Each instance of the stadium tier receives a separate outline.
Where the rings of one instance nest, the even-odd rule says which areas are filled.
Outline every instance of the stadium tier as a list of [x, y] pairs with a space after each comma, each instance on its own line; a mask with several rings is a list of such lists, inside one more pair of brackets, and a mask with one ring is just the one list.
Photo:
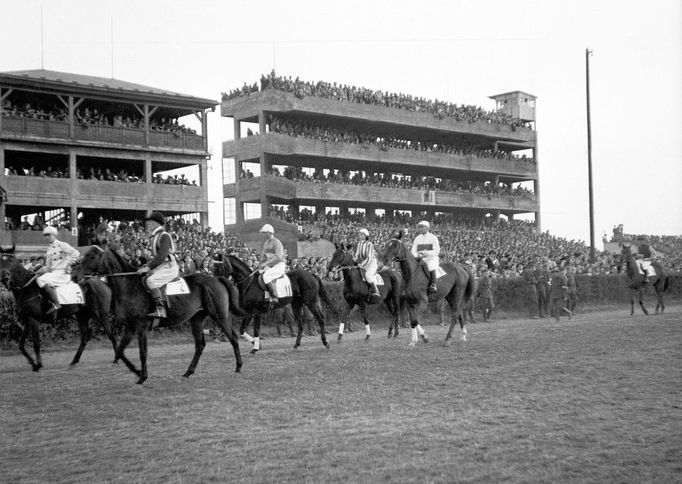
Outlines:
[[[247, 242], [253, 229], [262, 223], [275, 223], [273, 216], [284, 207], [296, 222], [302, 209], [338, 213], [361, 210], [367, 214], [405, 212], [429, 218], [442, 214], [483, 218], [487, 216], [512, 218], [520, 214], [534, 214], [537, 230], [540, 231], [540, 209], [533, 96], [517, 91], [491, 97], [497, 102], [497, 110], [489, 114], [481, 109], [345, 87], [320, 88], [315, 85], [280, 78], [272, 75], [261, 80], [261, 88], [245, 88], [223, 96], [221, 114], [234, 120], [234, 139], [223, 143], [224, 201], [227, 230], [238, 231]], [[296, 254], [296, 225], [278, 222], [283, 240], [290, 253]]]

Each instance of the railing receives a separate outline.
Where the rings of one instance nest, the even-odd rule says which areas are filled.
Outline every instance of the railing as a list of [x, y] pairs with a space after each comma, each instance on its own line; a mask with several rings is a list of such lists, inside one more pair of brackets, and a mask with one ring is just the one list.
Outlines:
[[[89, 141], [130, 145], [145, 145], [145, 131], [141, 129], [135, 129], [120, 127], [75, 124], [73, 139], [70, 135], [69, 123], [64, 121], [38, 119], [8, 116], [2, 116], [2, 134], [14, 134], [44, 138], [72, 139], [80, 141]], [[157, 146], [204, 151], [204, 140], [202, 136], [175, 132], [168, 132], [150, 131], [149, 146]]]

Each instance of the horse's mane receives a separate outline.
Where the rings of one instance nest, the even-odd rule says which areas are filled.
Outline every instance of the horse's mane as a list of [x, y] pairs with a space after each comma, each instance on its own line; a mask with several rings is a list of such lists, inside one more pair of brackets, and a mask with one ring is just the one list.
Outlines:
[[104, 251], [103, 256], [104, 257], [109, 253], [120, 266], [120, 271], [125, 272], [134, 272], [136, 269], [118, 253], [107, 246]]
[[224, 256], [228, 258], [229, 262], [232, 266], [241, 276], [245, 277], [249, 275], [252, 271], [246, 263], [240, 259], [235, 256], [227, 254], [229, 255]]

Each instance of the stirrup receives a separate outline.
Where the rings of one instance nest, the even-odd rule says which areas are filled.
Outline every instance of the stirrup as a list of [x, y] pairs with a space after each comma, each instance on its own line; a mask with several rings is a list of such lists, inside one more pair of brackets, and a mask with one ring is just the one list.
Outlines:
[[53, 302], [50, 303], [50, 307], [46, 312], [46, 314], [51, 314], [58, 311], [61, 307], [61, 306]]
[[166, 318], [167, 316], [166, 311], [164, 307], [156, 307], [155, 311], [151, 313], [147, 314], [147, 317], [152, 318]]
[[436, 284], [430, 284], [428, 290], [429, 293], [436, 293], [438, 291], [437, 286]]

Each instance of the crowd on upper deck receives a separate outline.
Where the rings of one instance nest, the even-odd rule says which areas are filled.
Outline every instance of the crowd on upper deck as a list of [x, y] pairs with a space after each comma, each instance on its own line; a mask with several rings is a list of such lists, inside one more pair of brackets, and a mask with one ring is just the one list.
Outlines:
[[318, 122], [313, 122], [281, 115], [270, 115], [268, 123], [272, 132], [294, 137], [302, 137], [331, 142], [339, 142], [357, 144], [374, 145], [385, 151], [389, 149], [398, 149], [440, 153], [508, 160], [516, 160], [534, 163], [534, 158], [525, 155], [519, 156], [510, 151], [495, 150], [489, 145], [466, 143], [445, 143], [427, 142], [416, 139], [402, 139], [384, 136], [369, 133], [365, 130], [357, 130], [349, 128], [340, 128], [328, 123]]
[[[390, 188], [444, 191], [463, 194], [474, 194], [490, 196], [506, 196], [530, 199], [536, 198], [533, 191], [522, 186], [513, 187], [509, 184], [503, 183], [496, 184], [489, 181], [454, 180], [429, 176], [419, 176], [400, 174], [383, 173], [359, 170], [353, 171], [342, 169], [329, 169], [325, 175], [325, 170], [318, 168], [311, 174], [307, 172], [300, 166], [286, 166], [282, 173], [276, 166], [271, 169], [271, 175], [284, 177], [297, 182], [329, 183]], [[249, 172], [245, 172], [242, 177], [250, 179]]]
[[[391, 93], [367, 88], [327, 82], [323, 81], [313, 82], [303, 81], [297, 78], [278, 76], [273, 69], [270, 74], [261, 76], [260, 85], [260, 90], [275, 89], [291, 93], [300, 98], [308, 96], [324, 98], [342, 101], [382, 106], [391, 108], [430, 113], [440, 118], [450, 117], [459, 121], [495, 123], [509, 125], [514, 128], [528, 126], [525, 122], [512, 116], [494, 111], [487, 111], [480, 107], [469, 105], [459, 105], [436, 99], [432, 100], [401, 93]], [[229, 100], [238, 97], [246, 96], [259, 91], [258, 82], [251, 85], [245, 83], [242, 88], [232, 90], [222, 94], [222, 100]]]
[[[92, 126], [99, 126], [116, 127], [132, 129], [144, 129], [144, 117], [125, 117], [120, 114], [106, 114], [95, 109], [86, 108], [74, 110], [74, 120], [76, 124], [84, 128]], [[25, 104], [22, 106], [13, 104], [6, 98], [2, 103], [2, 116], [9, 116], [13, 117], [55, 121], [68, 121], [68, 110], [64, 107]], [[177, 119], [160, 118], [150, 118], [150, 131], [167, 132], [177, 135], [184, 134], [196, 135], [196, 131], [179, 123]]]

